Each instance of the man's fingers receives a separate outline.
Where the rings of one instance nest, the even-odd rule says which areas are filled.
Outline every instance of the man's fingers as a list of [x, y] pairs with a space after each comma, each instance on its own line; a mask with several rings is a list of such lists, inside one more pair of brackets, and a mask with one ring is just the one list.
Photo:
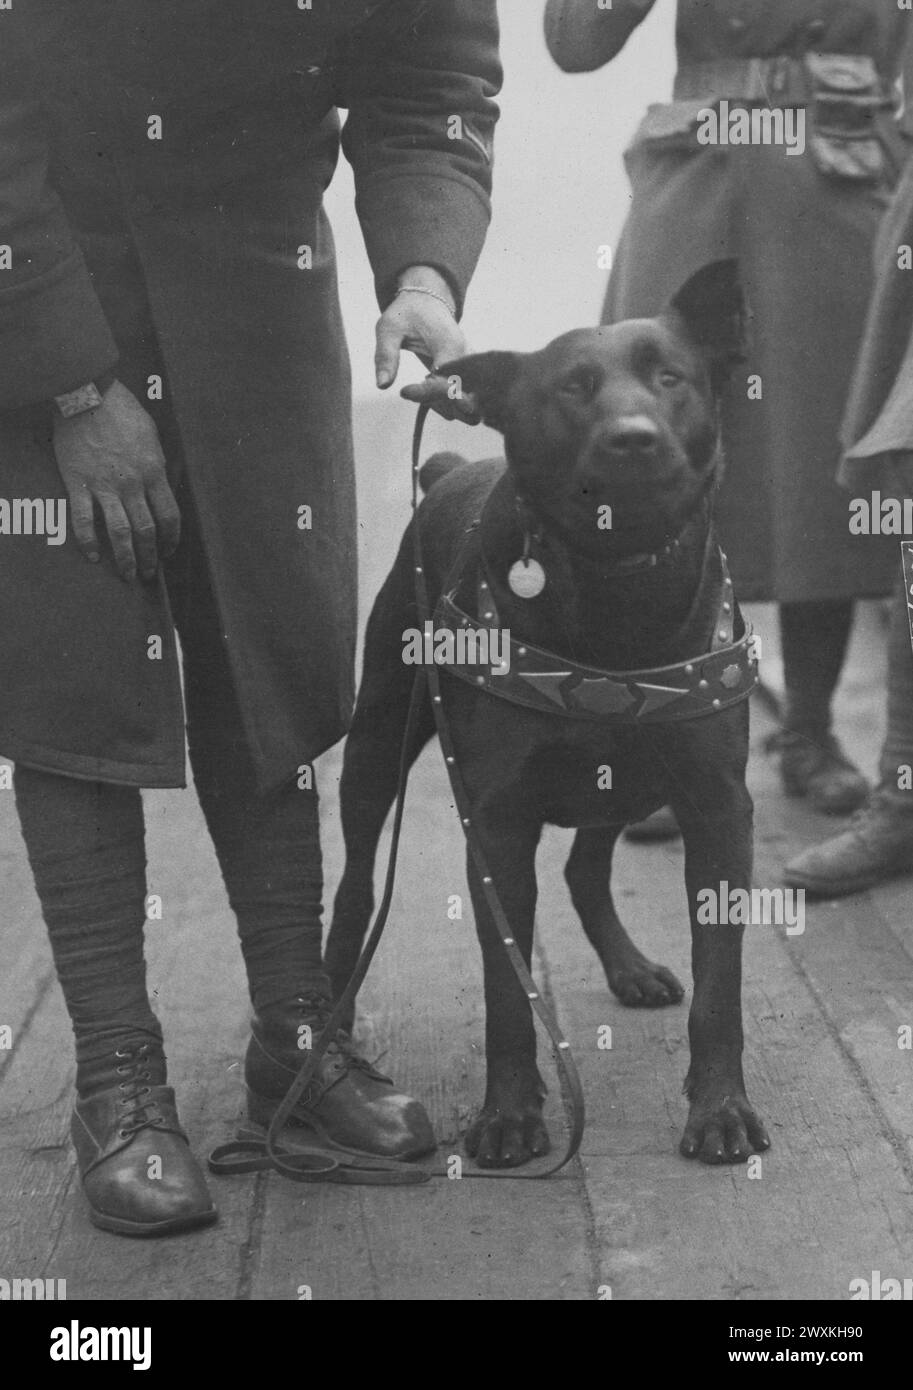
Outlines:
[[162, 558], [167, 559], [176, 551], [179, 542], [181, 529], [180, 510], [163, 470], [161, 474], [153, 483], [147, 485], [147, 497], [158, 531], [159, 550]]
[[100, 549], [95, 527], [94, 506], [92, 496], [86, 487], [70, 494], [69, 505], [70, 523], [75, 543], [86, 558], [94, 563], [100, 559]]
[[435, 375], [431, 375], [422, 382], [408, 385], [402, 388], [400, 394], [403, 398], [416, 404], [426, 404], [448, 420], [460, 420], [468, 424], [478, 424], [480, 420], [474, 397], [455, 392], [454, 384], [450, 378]]
[[436, 334], [433, 362], [434, 367], [449, 361], [454, 361], [465, 355], [467, 350], [465, 338], [459, 324], [454, 320], [450, 320], [447, 324], [443, 332]]
[[402, 387], [399, 394], [402, 398], [417, 404], [427, 403], [434, 399], [439, 399], [443, 393], [445, 400], [447, 395], [446, 382], [444, 378], [426, 378], [425, 380]]
[[132, 541], [140, 575], [144, 581], [149, 582], [154, 578], [158, 564], [157, 535], [156, 524], [142, 492], [138, 491], [128, 495], [124, 500], [126, 514], [132, 530]]
[[116, 568], [121, 577], [131, 582], [136, 576], [136, 561], [132, 541], [132, 529], [121, 501], [116, 495], [106, 494], [98, 499], [103, 514]]
[[398, 372], [400, 350], [403, 342], [404, 332], [403, 327], [393, 324], [387, 316], [382, 316], [377, 325], [375, 363], [377, 385], [382, 389], [389, 387], [394, 381]]

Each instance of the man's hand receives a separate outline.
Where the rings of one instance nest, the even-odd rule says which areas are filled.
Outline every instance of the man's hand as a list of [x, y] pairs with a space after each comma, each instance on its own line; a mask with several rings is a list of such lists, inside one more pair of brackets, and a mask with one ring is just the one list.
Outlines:
[[465, 339], [455, 317], [455, 306], [451, 290], [442, 276], [431, 267], [421, 266], [402, 272], [399, 281], [401, 289], [377, 323], [377, 348], [375, 360], [378, 387], [385, 390], [395, 381], [402, 349], [412, 350], [431, 372], [424, 382], [405, 387], [402, 392], [403, 397], [415, 403], [426, 403], [447, 419], [459, 418], [474, 423], [475, 418], [467, 401], [462, 398], [453, 399], [448, 393], [448, 381], [433, 374], [436, 365], [464, 356], [467, 351]]
[[180, 533], [180, 512], [167, 479], [164, 457], [154, 421], [128, 389], [115, 380], [96, 409], [70, 418], [55, 420], [53, 441], [57, 463], [69, 496], [71, 522], [76, 543], [89, 561], [98, 561], [100, 552], [95, 523], [95, 505], [103, 516], [118, 573], [131, 582], [138, 572], [146, 582], [154, 578], [160, 558], [167, 558], [177, 546]]

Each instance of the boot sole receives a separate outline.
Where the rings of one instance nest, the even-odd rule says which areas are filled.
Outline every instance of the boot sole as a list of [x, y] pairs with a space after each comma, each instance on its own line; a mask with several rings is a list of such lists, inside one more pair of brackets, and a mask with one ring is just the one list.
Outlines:
[[868, 796], [868, 791], [852, 799], [837, 803], [826, 804], [816, 799], [813, 793], [808, 790], [788, 785], [784, 780], [783, 789], [785, 795], [793, 799], [805, 800], [810, 808], [821, 814], [833, 816], [848, 816], [863, 806]]
[[786, 886], [803, 890], [815, 897], [830, 899], [853, 895], [862, 892], [898, 877], [913, 872], [913, 868], [909, 869], [903, 868], [861, 875], [854, 879], [837, 882], [833, 880], [821, 880], [809, 875], [785, 872], [782, 879]]
[[177, 1234], [197, 1229], [214, 1224], [218, 1218], [218, 1212], [215, 1207], [205, 1212], [190, 1214], [155, 1223], [132, 1222], [124, 1218], [118, 1218], [101, 1213], [90, 1207], [89, 1214], [91, 1223], [98, 1228], [107, 1232], [135, 1238], [152, 1238]]

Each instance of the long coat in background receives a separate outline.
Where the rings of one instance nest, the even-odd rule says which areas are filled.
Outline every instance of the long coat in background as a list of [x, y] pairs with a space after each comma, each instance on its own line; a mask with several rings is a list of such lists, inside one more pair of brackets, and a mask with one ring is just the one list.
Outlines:
[[[872, 254], [876, 232], [901, 163], [900, 142], [890, 107], [875, 114], [871, 141], [814, 140], [821, 78], [813, 80], [805, 54], [836, 54], [871, 59], [871, 82], [862, 63], [831, 65], [824, 91], [837, 102], [827, 110], [841, 118], [843, 97], [889, 96], [911, 15], [882, 0], [679, 0], [677, 26], [678, 71], [673, 103], [650, 108], [625, 156], [634, 196], [610, 277], [604, 320], [654, 314], [697, 267], [719, 258], [737, 256], [749, 306], [749, 357], [724, 402], [724, 438], [727, 466], [717, 510], [740, 598], [802, 601], [882, 594], [890, 589], [897, 557], [885, 541], [849, 535], [848, 495], [835, 482], [840, 453], [839, 430], [872, 284]], [[655, 0], [616, 0], [610, 10], [598, 10], [587, 0], [550, 0], [547, 27], [552, 54], [569, 70], [591, 70], [611, 60], [650, 10]], [[741, 98], [748, 102], [806, 109], [806, 151], [788, 156], [783, 145], [703, 145], [696, 140], [703, 113], [721, 101]], [[760, 377], [761, 399], [749, 399], [749, 376]], [[755, 66], [753, 77], [743, 59], [780, 59]], [[581, 19], [589, 32], [581, 45]]]
[[[341, 146], [354, 167], [358, 210], [381, 306], [391, 301], [400, 271], [418, 262], [439, 267], [461, 303], [488, 225], [492, 135], [500, 77], [495, 0], [314, 0], [309, 9], [287, 0], [17, 0], [0, 20], [0, 500], [65, 497], [50, 445], [49, 399], [112, 369], [157, 419], [173, 480], [182, 469], [194, 499], [240, 706], [262, 788], [278, 785], [345, 733], [353, 701], [356, 537], [348, 362], [339, 311], [332, 237], [321, 204], [341, 147], [338, 108], [349, 109]], [[184, 783], [183, 713], [174, 636], [164, 586], [122, 583], [106, 553], [100, 565], [88, 565], [70, 538], [59, 548], [34, 535], [0, 534], [0, 752], [28, 766], [144, 787]]]
[[[913, 239], [913, 162], [910, 158], [879, 231], [874, 258], [875, 285], [862, 345], [841, 433], [846, 450], [837, 478], [853, 493], [864, 496], [877, 489], [888, 495], [910, 496], [913, 491], [913, 269], [909, 266]], [[913, 35], [909, 37], [904, 54], [903, 88], [906, 98], [902, 128], [913, 150]]]

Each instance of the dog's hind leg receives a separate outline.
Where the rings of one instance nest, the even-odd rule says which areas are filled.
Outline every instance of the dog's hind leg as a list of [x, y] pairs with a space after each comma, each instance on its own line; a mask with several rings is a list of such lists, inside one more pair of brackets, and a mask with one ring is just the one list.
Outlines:
[[[364, 655], [364, 674], [351, 730], [346, 743], [340, 787], [340, 807], [346, 854], [345, 868], [335, 899], [333, 918], [326, 944], [325, 960], [335, 999], [343, 992], [360, 953], [374, 905], [374, 869], [377, 847], [386, 817], [396, 796], [400, 759], [416, 669], [402, 661], [404, 627], [409, 623], [402, 604], [394, 602], [405, 577], [394, 570], [379, 596], [369, 622]], [[410, 767], [435, 730], [430, 703], [425, 701], [407, 753]]]
[[612, 898], [610, 884], [612, 856], [621, 827], [580, 829], [577, 834], [564, 872], [573, 902], [587, 936], [600, 958], [611, 990], [622, 1003], [630, 1007], [658, 1007], [681, 1002], [684, 994], [683, 988], [671, 971], [648, 960], [634, 944], [618, 917]]

